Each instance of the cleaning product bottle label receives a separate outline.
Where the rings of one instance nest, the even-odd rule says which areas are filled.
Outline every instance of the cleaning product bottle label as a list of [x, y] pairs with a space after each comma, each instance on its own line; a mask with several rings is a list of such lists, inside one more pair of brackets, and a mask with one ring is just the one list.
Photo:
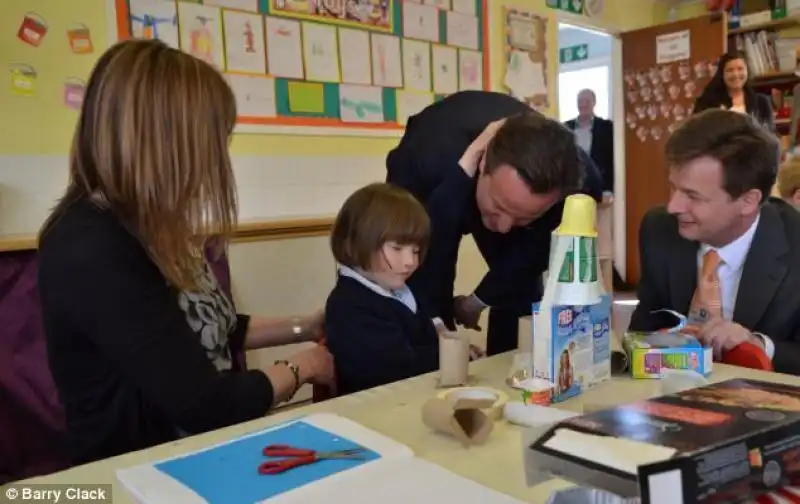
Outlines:
[[579, 281], [584, 283], [597, 281], [597, 263], [595, 238], [585, 237], [579, 237]]

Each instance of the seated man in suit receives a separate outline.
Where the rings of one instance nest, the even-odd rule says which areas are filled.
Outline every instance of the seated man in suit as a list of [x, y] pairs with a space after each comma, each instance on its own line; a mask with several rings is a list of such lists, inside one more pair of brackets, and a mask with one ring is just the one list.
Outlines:
[[[431, 220], [431, 238], [426, 260], [407, 282], [416, 294], [426, 298], [426, 306], [452, 331], [457, 323], [476, 330], [481, 311], [490, 306], [487, 353], [491, 355], [517, 348], [518, 317], [531, 313], [531, 304], [542, 297], [542, 273], [548, 268], [551, 233], [560, 223], [565, 195], [584, 190], [598, 200], [603, 196], [599, 173], [589, 157], [575, 145], [573, 134], [561, 124], [545, 117], [510, 96], [485, 91], [464, 91], [449, 96], [410, 118], [400, 144], [387, 155], [387, 182], [405, 188], [424, 204]], [[460, 240], [464, 234], [471, 234], [490, 270], [471, 295], [454, 297], [454, 284]]]
[[716, 357], [744, 342], [756, 343], [765, 350], [777, 372], [800, 374], [800, 219], [800, 213], [781, 200], [769, 197], [779, 160], [776, 138], [747, 115], [720, 109], [711, 109], [690, 117], [669, 139], [666, 148], [672, 194], [668, 206], [650, 211], [641, 223], [639, 240], [641, 276], [638, 292], [639, 304], [632, 317], [630, 328], [634, 330], [655, 330], [674, 325], [673, 317], [653, 310], [670, 309], [685, 314], [706, 309], [708, 319], [699, 329], [699, 339], [713, 348]]

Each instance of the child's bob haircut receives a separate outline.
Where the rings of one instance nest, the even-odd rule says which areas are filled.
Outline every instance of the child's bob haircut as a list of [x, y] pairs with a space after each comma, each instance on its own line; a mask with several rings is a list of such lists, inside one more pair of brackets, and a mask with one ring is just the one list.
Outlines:
[[419, 247], [420, 263], [423, 259], [428, 246], [430, 231], [430, 220], [424, 207], [407, 190], [384, 183], [373, 183], [356, 191], [345, 201], [336, 218], [331, 236], [331, 248], [335, 259], [338, 263], [348, 267], [369, 270], [375, 253], [380, 251], [386, 242], [392, 241], [402, 245], [414, 245]]

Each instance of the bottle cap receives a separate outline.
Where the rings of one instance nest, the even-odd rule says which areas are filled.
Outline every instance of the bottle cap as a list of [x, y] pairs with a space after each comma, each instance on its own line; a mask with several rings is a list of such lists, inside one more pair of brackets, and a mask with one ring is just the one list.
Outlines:
[[583, 194], [570, 195], [566, 198], [560, 226], [555, 230], [556, 234], [591, 237], [597, 237], [597, 233], [595, 225], [596, 219], [596, 210], [597, 206], [596, 202], [591, 196]]

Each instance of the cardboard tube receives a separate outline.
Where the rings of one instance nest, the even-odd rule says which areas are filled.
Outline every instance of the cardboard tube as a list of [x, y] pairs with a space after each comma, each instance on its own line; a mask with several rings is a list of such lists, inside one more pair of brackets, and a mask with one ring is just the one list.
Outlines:
[[493, 404], [488, 408], [483, 409], [483, 412], [493, 421], [501, 418], [503, 414], [503, 408], [508, 401], [508, 397], [503, 391], [485, 387], [461, 387], [453, 389], [447, 390], [440, 392], [436, 397], [453, 402], [462, 399], [483, 399], [492, 400]]
[[456, 333], [442, 333], [439, 339], [439, 360], [440, 364], [439, 387], [453, 387], [467, 384], [470, 353], [469, 350], [469, 339], [467, 335]]

